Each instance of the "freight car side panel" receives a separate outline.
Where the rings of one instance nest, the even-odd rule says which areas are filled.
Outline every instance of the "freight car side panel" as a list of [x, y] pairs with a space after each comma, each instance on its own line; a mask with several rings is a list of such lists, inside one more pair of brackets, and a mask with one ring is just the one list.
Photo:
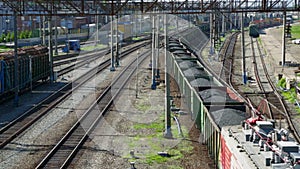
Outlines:
[[3, 93], [4, 91], [4, 62], [2, 59], [0, 62], [0, 93]]
[[226, 141], [225, 141], [223, 136], [221, 136], [221, 145], [220, 158], [219, 158], [221, 161], [221, 165], [223, 169], [230, 169], [231, 167], [231, 162], [232, 154], [227, 145], [226, 146]]
[[[47, 47], [41, 47], [36, 46], [28, 48], [19, 49], [18, 54], [18, 86], [21, 91], [29, 87], [32, 74], [32, 81], [35, 82], [46, 79], [49, 77], [50, 72], [50, 68], [48, 58], [48, 51]], [[4, 57], [0, 62], [0, 93], [5, 97], [9, 96], [15, 87], [15, 68], [14, 53], [10, 51], [11, 52], [3, 53]], [[32, 67], [32, 71], [30, 72], [31, 67]], [[29, 56], [31, 56], [31, 62]], [[30, 66], [30, 62], [33, 64]]]
[[[248, 154], [243, 151], [240, 151], [240, 150], [237, 146], [238, 143], [236, 142], [235, 138], [231, 136], [229, 130], [233, 127], [231, 126], [227, 127], [222, 128], [220, 139], [221, 139], [221, 148], [220, 146], [221, 151], [219, 153], [219, 162], [218, 162], [221, 169], [228, 169], [232, 168], [236, 169], [257, 168], [250, 159], [249, 160]], [[239, 126], [234, 126], [234, 128], [235, 128]]]

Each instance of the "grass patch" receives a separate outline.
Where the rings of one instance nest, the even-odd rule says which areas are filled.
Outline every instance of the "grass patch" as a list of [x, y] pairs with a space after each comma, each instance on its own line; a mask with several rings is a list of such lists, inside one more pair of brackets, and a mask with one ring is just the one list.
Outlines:
[[[156, 132], [160, 133], [164, 131], [164, 121], [163, 117], [160, 117], [159, 120], [156, 121], [151, 123], [137, 123], [133, 125], [133, 127], [135, 130], [146, 129], [152, 129]], [[153, 137], [153, 135], [148, 136], [151, 137]]]
[[296, 113], [297, 111], [300, 115], [300, 108], [298, 107], [296, 107]]
[[146, 103], [140, 102], [136, 104], [134, 104], [134, 106], [135, 108], [140, 111], [146, 111], [150, 109], [151, 107], [151, 105]]
[[[295, 103], [296, 102], [297, 94], [296, 96], [296, 91], [295, 87], [291, 87], [291, 89], [287, 91], [281, 91], [281, 95], [287, 100], [291, 103]], [[278, 81], [277, 86], [277, 87], [286, 88], [286, 82], [285, 78], [282, 78]]]
[[183, 167], [172, 165], [170, 167], [169, 165], [167, 169], [183, 169]]
[[295, 103], [296, 101], [297, 96], [296, 95], [295, 88], [292, 88], [288, 91], [282, 91], [282, 93], [281, 93], [283, 97], [287, 100], [292, 103]]
[[[147, 151], [143, 153], [143, 157], [135, 160], [136, 162], [150, 165], [160, 164], [168, 162], [173, 162], [177, 163], [179, 159], [183, 158], [185, 153], [190, 153], [193, 149], [192, 145], [189, 141], [182, 139], [181, 141], [181, 136], [178, 130], [177, 126], [173, 120], [172, 123], [172, 133], [175, 140], [179, 139], [175, 147], [165, 147], [165, 141], [163, 137], [163, 132], [165, 127], [164, 120], [164, 113], [161, 113], [161, 116], [155, 121], [151, 123], [145, 124], [138, 123], [132, 126], [135, 130], [148, 129], [153, 129], [154, 133], [149, 135], [144, 136], [140, 135], [135, 136], [129, 144], [131, 148], [138, 147], [143, 143], [147, 145]], [[166, 157], [158, 155], [157, 152], [167, 150], [165, 149], [169, 149], [167, 151], [170, 156]], [[188, 130], [183, 126], [181, 126], [184, 137], [188, 135]], [[177, 165], [173, 165], [169, 166], [166, 166], [166, 168], [180, 169], [181, 167]]]
[[0, 46], [0, 52], [4, 52], [9, 51], [14, 49], [10, 48], [9, 48], [5, 46]]
[[227, 37], [221, 37], [220, 40], [222, 42], [224, 42], [226, 38]]
[[286, 88], [286, 79], [285, 78], [281, 78], [278, 82], [277, 86], [282, 88]]
[[260, 37], [257, 38], [257, 39], [260, 45], [262, 46], [262, 41]]
[[291, 33], [293, 38], [298, 39], [300, 38], [300, 25], [292, 25], [291, 29]]
[[[167, 157], [161, 156], [155, 153], [150, 153], [145, 156], [145, 159], [141, 159], [140, 163], [141, 162], [151, 165], [155, 163], [161, 164], [169, 161], [177, 161], [183, 158], [184, 157], [184, 153], [190, 153], [193, 148], [189, 142], [184, 140], [182, 140], [177, 146], [167, 151], [170, 156], [171, 157]], [[163, 147], [157, 146], [161, 144], [155, 144], [154, 148], [153, 146], [153, 142], [150, 146], [151, 146], [151, 149], [158, 151], [159, 151], [163, 149]]]
[[132, 40], [136, 41], [141, 39], [141, 37], [133, 37]]

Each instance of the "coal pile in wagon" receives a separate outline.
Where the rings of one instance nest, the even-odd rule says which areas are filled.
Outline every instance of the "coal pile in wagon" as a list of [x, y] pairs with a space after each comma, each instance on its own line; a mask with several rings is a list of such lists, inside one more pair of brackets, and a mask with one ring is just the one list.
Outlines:
[[168, 49], [172, 52], [177, 51], [182, 51], [186, 52], [186, 48], [185, 50], [183, 47], [173, 46], [175, 47], [171, 47]]
[[[178, 55], [182, 54], [186, 54], [188, 53], [184, 50], [177, 50], [172, 53]], [[189, 55], [189, 57], [190, 57], [190, 56]]]
[[229, 108], [224, 108], [226, 109], [222, 109], [215, 111], [210, 112], [211, 115], [216, 123], [220, 128], [226, 126], [239, 125], [241, 122], [242, 121], [246, 119], [245, 114], [243, 111], [238, 110]]
[[179, 59], [186, 58], [191, 58], [191, 55], [187, 53], [173, 53], [177, 56], [177, 60], [179, 57]]
[[190, 61], [184, 61], [179, 63], [179, 67], [182, 69], [189, 69], [189, 68], [197, 66], [198, 65], [194, 62]]
[[230, 102], [236, 102], [238, 101], [231, 99], [233, 98], [230, 98], [226, 92], [226, 91], [221, 90], [217, 89], [206, 89], [208, 90], [200, 91], [199, 94], [201, 97], [204, 103], [225, 103], [223, 104]]
[[183, 72], [184, 76], [187, 77], [195, 77], [196, 80], [197, 77], [206, 76], [207, 76], [207, 74], [203, 69], [194, 67], [192, 67], [184, 71]]
[[209, 79], [205, 78], [198, 78], [193, 80], [190, 82], [190, 85], [193, 87], [197, 87], [212, 86], [217, 86], [214, 82]]

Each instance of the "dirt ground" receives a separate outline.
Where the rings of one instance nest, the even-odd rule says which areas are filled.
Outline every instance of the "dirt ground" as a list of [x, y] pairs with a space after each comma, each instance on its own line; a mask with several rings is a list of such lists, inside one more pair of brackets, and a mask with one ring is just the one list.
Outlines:
[[[177, 116], [180, 122], [183, 136], [178, 132], [176, 123], [172, 119], [172, 129], [173, 139], [168, 139], [163, 137], [164, 131], [164, 125], [165, 83], [160, 83], [155, 91], [151, 89], [151, 70], [148, 69], [149, 60], [140, 65], [139, 73], [134, 77], [129, 85], [123, 92], [121, 97], [116, 100], [110, 113], [105, 116], [103, 122], [98, 126], [93, 134], [91, 134], [89, 141], [85, 144], [83, 149], [79, 153], [69, 168], [99, 168], [103, 169], [120, 168], [131, 168], [131, 162], [135, 162], [135, 167], [139, 169], [159, 169], [163, 168], [178, 169], [209, 169], [214, 168], [212, 160], [209, 157], [206, 146], [199, 143], [199, 131], [195, 127], [191, 118], [185, 109], [183, 102], [181, 98], [173, 97], [175, 105], [187, 113]], [[178, 86], [172, 78], [171, 81], [171, 96], [179, 96]], [[167, 157], [158, 155], [158, 152], [166, 152], [170, 155]], [[164, 80], [164, 72], [161, 72], [161, 80]], [[138, 76], [138, 86], [136, 86], [136, 76]], [[136, 91], [138, 91], [138, 97], [136, 97]]]

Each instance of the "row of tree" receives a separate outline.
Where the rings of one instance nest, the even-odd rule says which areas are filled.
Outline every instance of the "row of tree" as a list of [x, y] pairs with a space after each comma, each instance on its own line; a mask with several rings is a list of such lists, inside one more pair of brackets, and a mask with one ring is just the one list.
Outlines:
[[[14, 41], [14, 36], [15, 36], [13, 32], [6, 32], [8, 33], [3, 33], [0, 37], [0, 43], [6, 42], [10, 42]], [[31, 38], [32, 36], [32, 31], [26, 30], [24, 31], [22, 31], [18, 33], [18, 39], [22, 39]]]

